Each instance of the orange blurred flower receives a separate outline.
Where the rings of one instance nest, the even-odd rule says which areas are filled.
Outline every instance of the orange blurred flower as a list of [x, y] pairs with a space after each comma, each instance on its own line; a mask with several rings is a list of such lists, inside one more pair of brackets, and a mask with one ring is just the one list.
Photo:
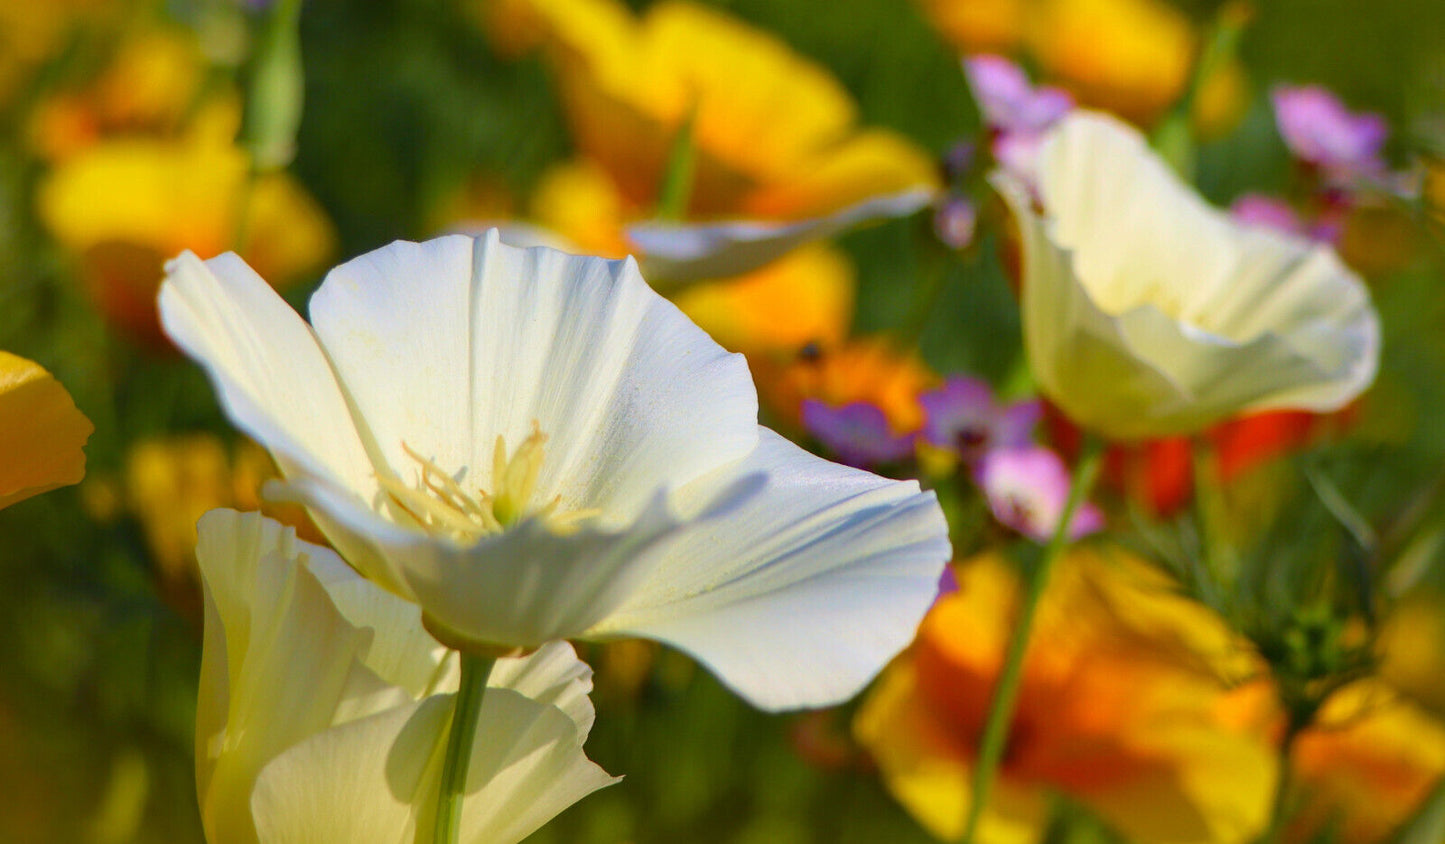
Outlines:
[[[1309, 726], [1296, 737], [1290, 757], [1293, 780], [1286, 801], [1285, 842], [1320, 841], [1319, 835], [1330, 829], [1330, 840], [1346, 844], [1372, 844], [1384, 841], [1411, 816], [1445, 772], [1445, 727], [1375, 677], [1350, 683], [1330, 696]], [[1269, 682], [1257, 682], [1239, 688], [1221, 705], [1221, 716], [1278, 740], [1285, 722]]]
[[802, 402], [811, 398], [833, 407], [861, 402], [871, 404], [882, 410], [893, 433], [900, 434], [916, 431], [923, 425], [924, 412], [918, 400], [921, 393], [935, 385], [939, 379], [915, 354], [899, 350], [885, 338], [874, 337], [850, 339], [833, 345], [812, 344], [798, 353], [752, 356], [749, 361], [763, 402], [789, 424], [801, 425]]
[[50, 489], [79, 482], [85, 472], [85, 456], [82, 449], [95, 427], [77, 408], [69, 394], [50, 373], [36, 363], [0, 350], [0, 509]]
[[[1224, 678], [1252, 670], [1252, 661], [1220, 619], [1201, 606], [1177, 595], [1171, 582], [1141, 560], [1118, 553], [1078, 549], [1062, 561], [1039, 606], [1034, 641], [1025, 665], [1016, 715], [991, 801], [983, 815], [979, 839], [1002, 844], [1039, 841], [1048, 823], [1050, 792], [1059, 791], [1092, 810], [1129, 840], [1157, 842], [1238, 842], [1260, 832], [1266, 822], [1275, 770], [1268, 744], [1220, 719], [1215, 708], [1227, 690]], [[889, 789], [922, 824], [941, 839], [957, 839], [967, 812], [973, 761], [1001, 666], [1019, 589], [1016, 576], [1002, 558], [990, 554], [958, 566], [959, 591], [943, 596], [923, 623], [913, 649], [889, 667], [858, 713], [854, 731], [876, 758]]]

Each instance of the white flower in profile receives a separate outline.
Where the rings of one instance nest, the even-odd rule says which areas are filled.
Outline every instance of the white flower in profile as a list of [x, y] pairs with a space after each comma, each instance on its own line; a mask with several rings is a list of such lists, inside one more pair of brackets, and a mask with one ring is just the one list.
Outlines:
[[203, 262], [188, 253], [171, 263], [159, 302], [169, 336], [208, 370], [233, 421], [271, 450], [286, 477], [284, 493], [304, 503], [336, 549], [365, 576], [421, 606], [428, 629], [452, 647], [493, 653], [565, 639], [639, 636], [667, 642], [693, 654], [748, 700], [767, 709], [822, 705], [851, 696], [907, 642], [931, 600], [949, 548], [945, 521], [931, 492], [817, 459], [756, 424], [756, 394], [741, 356], [727, 353], [642, 281], [633, 262], [573, 256], [545, 248], [515, 249], [489, 232], [485, 238], [448, 237], [420, 244], [398, 242], [334, 268], [311, 301], [309, 326], [234, 254]]
[[1041, 390], [1077, 423], [1113, 438], [1124, 439], [1189, 433], [1237, 412], [1289, 408], [1323, 412], [1340, 408], [1370, 386], [1378, 365], [1380, 327], [1365, 287], [1328, 246], [1233, 221], [1183, 184], [1132, 128], [1101, 114], [1075, 111], [1046, 136], [1037, 171], [1037, 201], [1017, 179], [1001, 171], [993, 177], [1019, 224], [1023, 246], [1023, 327], [1028, 361]]
[[[342, 841], [367, 844], [429, 839], [458, 676], [457, 658], [424, 632], [417, 607], [362, 579], [331, 550], [296, 540], [292, 530], [259, 515], [216, 509], [200, 520], [197, 556], [204, 580], [205, 628], [196, 735], [197, 786], [203, 826], [210, 844]], [[582, 745], [592, 724], [590, 670], [560, 641], [522, 659], [498, 660], [481, 706], [462, 808], [461, 840], [478, 844], [516, 843], [580, 798], [615, 781], [583, 755]]]

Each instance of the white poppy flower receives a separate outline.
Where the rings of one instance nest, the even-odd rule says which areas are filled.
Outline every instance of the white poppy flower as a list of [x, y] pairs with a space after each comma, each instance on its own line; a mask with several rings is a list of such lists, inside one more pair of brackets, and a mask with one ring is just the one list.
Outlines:
[[[200, 520], [197, 556], [203, 576], [206, 618], [196, 736], [198, 793], [204, 830], [210, 844], [339, 841], [385, 844], [429, 838], [459, 671], [450, 653], [424, 632], [417, 607], [366, 582], [329, 549], [298, 541], [291, 529], [258, 515], [217, 509]], [[578, 799], [615, 781], [586, 758], [581, 747], [592, 724], [590, 671], [565, 643], [554, 643], [523, 659], [499, 659], [484, 694], [462, 807], [461, 840], [478, 844], [519, 841]]]
[[368, 577], [422, 606], [428, 628], [453, 647], [493, 650], [535, 647], [557, 639], [641, 636], [668, 642], [695, 655], [753, 703], [766, 708], [822, 705], [849, 697], [911, 639], [950, 552], [944, 519], [931, 492], [817, 459], [756, 424], [756, 395], [742, 357], [727, 353], [643, 282], [634, 264], [507, 246], [492, 232], [482, 239], [452, 236], [420, 244], [398, 242], [333, 269], [311, 301], [310, 327], [240, 260], [228, 254], [204, 263], [189, 253], [172, 262], [159, 300], [170, 337], [207, 368], [232, 419], [271, 450], [286, 477], [286, 494], [303, 502], [341, 555]]
[[1284, 408], [1329, 412], [1344, 406], [1372, 383], [1378, 364], [1380, 328], [1364, 285], [1327, 246], [1235, 222], [1184, 185], [1132, 128], [1104, 115], [1079, 111], [1066, 117], [1046, 138], [1038, 168], [1038, 211], [1028, 190], [1006, 173], [993, 177], [1018, 221], [1023, 243], [1023, 324], [1028, 361], [1042, 391], [1075, 421], [1115, 439], [1187, 434], [1237, 412]]

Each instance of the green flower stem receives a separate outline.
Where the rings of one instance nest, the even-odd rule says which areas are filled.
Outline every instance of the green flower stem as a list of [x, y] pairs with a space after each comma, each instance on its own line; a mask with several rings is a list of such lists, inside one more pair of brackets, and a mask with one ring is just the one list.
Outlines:
[[972, 783], [972, 793], [962, 840], [966, 844], [972, 844], [1003, 755], [1017, 700], [1034, 614], [1053, 567], [1069, 545], [1069, 528], [1076, 513], [1092, 487], [1100, 466], [1103, 449], [1103, 441], [1087, 434], [1082, 451], [1073, 471], [1068, 499], [1050, 540], [1027, 582], [1023, 601], [1018, 608], [1002, 671], [997, 683], [982, 738]]
[[466, 778], [479, 716], [488, 679], [495, 661], [493, 658], [460, 652], [461, 677], [448, 734], [446, 751], [437, 803], [433, 839], [434, 844], [456, 844], [459, 840], [462, 802], [465, 792]]
[[659, 219], [677, 221], [685, 218], [694, 187], [697, 153], [694, 134], [695, 108], [687, 117], [679, 128], [673, 141], [660, 189], [660, 195], [655, 214]]

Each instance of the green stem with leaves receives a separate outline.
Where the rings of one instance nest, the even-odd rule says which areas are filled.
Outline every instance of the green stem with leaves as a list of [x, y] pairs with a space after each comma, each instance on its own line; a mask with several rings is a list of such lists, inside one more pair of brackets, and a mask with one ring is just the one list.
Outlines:
[[972, 844], [1004, 753], [1017, 701], [1034, 615], [1053, 568], [1070, 543], [1070, 527], [1074, 517], [1093, 486], [1103, 455], [1103, 441], [1087, 434], [1083, 449], [1073, 470], [1067, 502], [1041, 558], [1029, 576], [1022, 602], [1018, 609], [1002, 670], [996, 686], [981, 742], [973, 778], [971, 797], [962, 840], [966, 844]]
[[486, 687], [495, 659], [460, 652], [461, 676], [447, 738], [447, 744], [437, 801], [433, 840], [434, 844], [458, 844], [460, 833], [462, 804], [465, 793], [467, 773]]

